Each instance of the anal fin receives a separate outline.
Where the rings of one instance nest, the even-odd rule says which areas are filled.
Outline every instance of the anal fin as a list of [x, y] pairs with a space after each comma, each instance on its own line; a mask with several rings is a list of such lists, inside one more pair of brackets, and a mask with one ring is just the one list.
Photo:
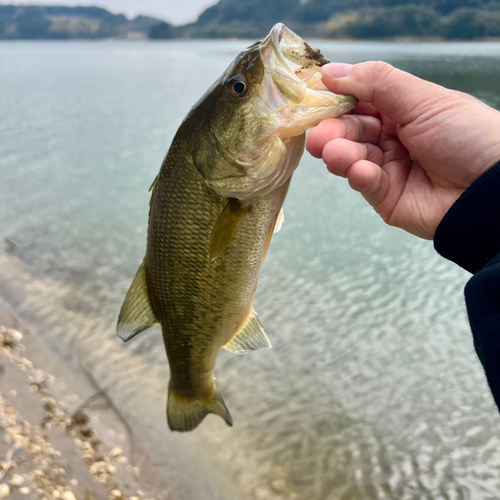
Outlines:
[[142, 263], [127, 294], [121, 309], [117, 326], [117, 335], [124, 341], [128, 341], [136, 335], [146, 329], [159, 322], [152, 308], [146, 282], [145, 264]]
[[272, 345], [264, 331], [263, 327], [254, 310], [252, 309], [250, 314], [245, 322], [233, 338], [224, 347], [228, 350], [234, 353], [243, 353], [261, 348], [271, 348]]

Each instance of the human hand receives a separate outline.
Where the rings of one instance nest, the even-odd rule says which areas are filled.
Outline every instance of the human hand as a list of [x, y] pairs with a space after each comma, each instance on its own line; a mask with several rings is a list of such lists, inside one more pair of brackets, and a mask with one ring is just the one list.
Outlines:
[[307, 149], [315, 157], [322, 158], [331, 173], [347, 178], [352, 189], [359, 191], [386, 223], [403, 229], [424, 239], [432, 239], [441, 220], [458, 197], [482, 174], [500, 160], [500, 113], [473, 97], [423, 80], [382, 62], [368, 62], [355, 65], [330, 64], [323, 67], [323, 82], [331, 92], [355, 95], [361, 102], [352, 114], [323, 121], [309, 133]]

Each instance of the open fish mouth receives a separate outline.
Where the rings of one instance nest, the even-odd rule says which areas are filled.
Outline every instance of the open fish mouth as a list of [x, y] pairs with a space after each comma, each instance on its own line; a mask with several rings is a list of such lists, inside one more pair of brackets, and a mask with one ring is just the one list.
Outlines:
[[[336, 94], [316, 88], [324, 75], [320, 68], [329, 62], [318, 49], [313, 48], [284, 25], [280, 23], [274, 26], [266, 38], [254, 44], [240, 54], [221, 79], [225, 85], [241, 71], [247, 75], [251, 85], [250, 99], [240, 101], [248, 117], [244, 123], [252, 125], [239, 128], [244, 133], [234, 133], [239, 139], [236, 145], [233, 141], [228, 148], [217, 137], [218, 150], [229, 165], [236, 166], [236, 172], [228, 176], [226, 171], [207, 180], [209, 187], [224, 197], [243, 200], [267, 195], [288, 181], [296, 168], [304, 150], [306, 130], [315, 126], [324, 119], [338, 117], [353, 109], [358, 103], [356, 97]], [[225, 138], [227, 128], [225, 126], [219, 137]]]
[[309, 88], [314, 89], [321, 79], [323, 74], [317, 70], [329, 62], [321, 53], [319, 49], [312, 48], [303, 40], [284, 25], [280, 23], [273, 27], [268, 37], [271, 43], [275, 59], [268, 60], [270, 63], [267, 67], [277, 84], [284, 83], [284, 79], [290, 88], [285, 90], [288, 97], [292, 102], [299, 103], [304, 100], [306, 89]]
[[358, 102], [354, 96], [338, 95], [327, 91], [315, 90], [323, 75], [320, 68], [329, 62], [321, 53], [319, 49], [313, 48], [292, 31], [279, 22], [272, 29], [268, 36], [261, 43], [261, 48], [262, 59], [268, 74], [264, 81], [259, 93], [263, 101], [276, 112], [279, 112], [285, 123], [280, 127], [279, 134], [281, 138], [291, 137], [302, 134], [305, 130], [316, 125], [322, 120], [329, 117], [339, 116], [354, 108]]

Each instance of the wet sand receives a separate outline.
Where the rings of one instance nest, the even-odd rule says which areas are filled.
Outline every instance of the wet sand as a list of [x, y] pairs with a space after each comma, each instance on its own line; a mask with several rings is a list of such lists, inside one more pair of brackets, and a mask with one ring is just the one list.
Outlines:
[[174, 498], [158, 471], [134, 435], [132, 430], [116, 409], [104, 390], [97, 388], [91, 377], [80, 365], [77, 359], [66, 357], [45, 339], [37, 338], [4, 305], [0, 304], [0, 498], [22, 499], [101, 500], [146, 500]]

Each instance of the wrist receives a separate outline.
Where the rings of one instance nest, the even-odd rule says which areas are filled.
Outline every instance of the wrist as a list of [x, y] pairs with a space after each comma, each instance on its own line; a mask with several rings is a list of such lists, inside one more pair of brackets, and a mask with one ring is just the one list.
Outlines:
[[482, 175], [463, 193], [446, 214], [437, 229], [434, 239], [435, 248], [442, 256], [454, 262], [471, 273], [475, 273], [500, 252], [500, 161]]

